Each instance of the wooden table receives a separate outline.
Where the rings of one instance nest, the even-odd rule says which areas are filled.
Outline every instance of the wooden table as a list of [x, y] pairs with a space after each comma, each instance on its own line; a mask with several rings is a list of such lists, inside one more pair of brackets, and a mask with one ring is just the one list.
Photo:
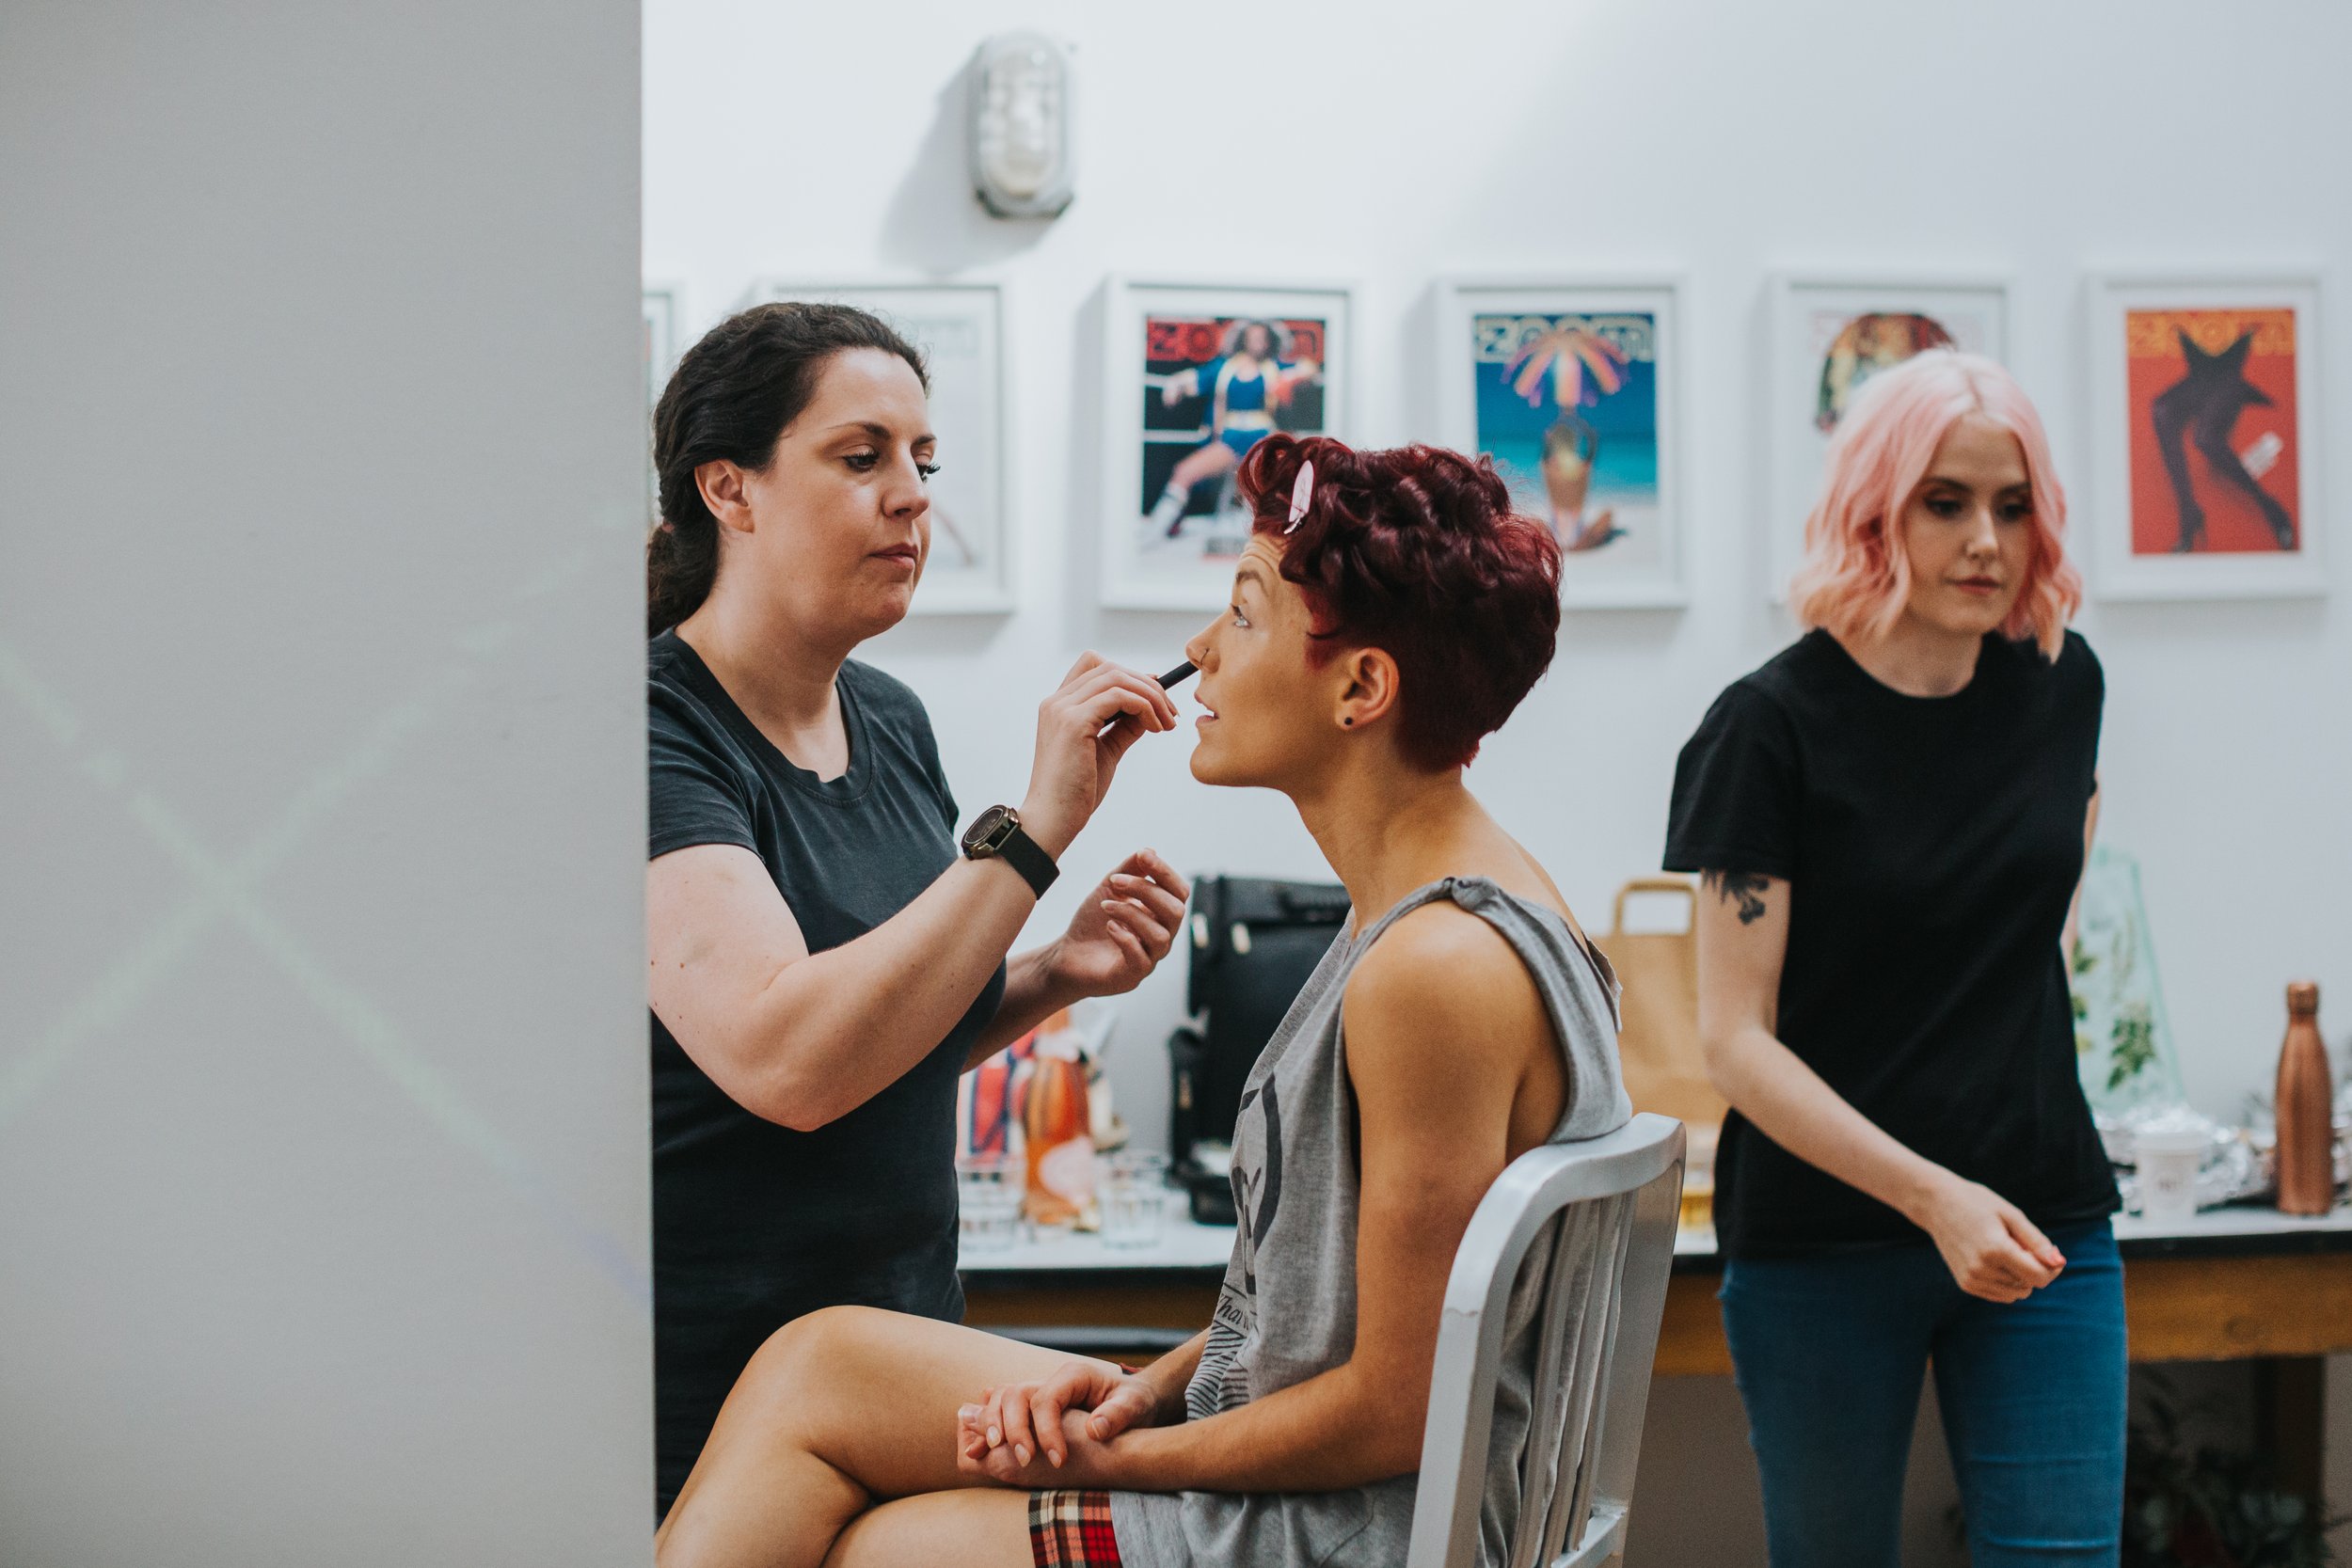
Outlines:
[[[2115, 1228], [2124, 1262], [2129, 1350], [2134, 1362], [2257, 1360], [2258, 1415], [2288, 1484], [2317, 1492], [2323, 1417], [2323, 1356], [2352, 1350], [2352, 1207], [2309, 1221], [2251, 1208], [2207, 1211], [2184, 1225], [2156, 1228], [2133, 1216], [2118, 1216]], [[1039, 1239], [961, 1260], [970, 1323], [1072, 1350], [1136, 1359], [1164, 1351], [1206, 1325], [1232, 1243], [1232, 1229], [1177, 1221], [1149, 1248], [1112, 1249], [1091, 1235]], [[1710, 1232], [1680, 1236], [1654, 1369], [1659, 1376], [1727, 1375], [1732, 1369], [1714, 1296], [1722, 1266]]]
[[[2137, 1362], [2320, 1356], [2352, 1349], [2352, 1207], [2319, 1219], [2295, 1219], [2267, 1209], [2239, 1208], [2207, 1211], [2182, 1225], [2156, 1228], [2135, 1216], [2118, 1215], [2114, 1226], [2125, 1266], [2126, 1314], [2131, 1359]], [[1732, 1370], [1714, 1294], [1722, 1266], [1709, 1233], [1679, 1237], [1656, 1367], [1657, 1375], [1726, 1375]]]

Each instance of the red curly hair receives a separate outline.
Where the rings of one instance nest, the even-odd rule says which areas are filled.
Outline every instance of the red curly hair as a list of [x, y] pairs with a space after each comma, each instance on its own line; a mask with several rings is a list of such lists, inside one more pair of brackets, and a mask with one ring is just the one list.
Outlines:
[[[1434, 771], [1466, 765], [1543, 674], [1553, 657], [1560, 617], [1560, 550], [1550, 528], [1512, 509], [1507, 489], [1490, 461], [1424, 445], [1359, 451], [1334, 439], [1274, 434], [1256, 443], [1240, 466], [1237, 487], [1254, 514], [1254, 532], [1274, 535], [1282, 545], [1280, 575], [1302, 590], [1313, 617], [1310, 659], [1318, 666], [1344, 647], [1379, 647], [1395, 661], [1400, 676], [1399, 744], [1407, 761]], [[1286, 538], [1291, 494], [1301, 464], [1311, 460], [1315, 472], [1311, 506]]]

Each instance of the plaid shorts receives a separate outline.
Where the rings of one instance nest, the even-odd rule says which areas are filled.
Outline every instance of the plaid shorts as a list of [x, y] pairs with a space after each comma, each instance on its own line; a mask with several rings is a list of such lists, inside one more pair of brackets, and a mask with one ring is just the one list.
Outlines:
[[1028, 1515], [1029, 1533], [1035, 1568], [1120, 1568], [1121, 1559], [1112, 1527], [1110, 1495], [1107, 1491], [1047, 1490], [1030, 1494]]

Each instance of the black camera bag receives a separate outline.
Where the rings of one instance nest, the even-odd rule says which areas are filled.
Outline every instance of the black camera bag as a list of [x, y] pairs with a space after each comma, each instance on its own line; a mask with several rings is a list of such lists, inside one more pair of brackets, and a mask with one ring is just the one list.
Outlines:
[[1203, 1223], [1232, 1223], [1232, 1210], [1227, 1177], [1195, 1159], [1196, 1143], [1231, 1145], [1245, 1081], [1261, 1053], [1346, 920], [1350, 902], [1340, 884], [1275, 881], [1262, 879], [1203, 877], [1196, 879], [1187, 925], [1189, 958], [1187, 1003], [1196, 1022], [1171, 1036], [1170, 1160], [1192, 1196], [1193, 1216]]

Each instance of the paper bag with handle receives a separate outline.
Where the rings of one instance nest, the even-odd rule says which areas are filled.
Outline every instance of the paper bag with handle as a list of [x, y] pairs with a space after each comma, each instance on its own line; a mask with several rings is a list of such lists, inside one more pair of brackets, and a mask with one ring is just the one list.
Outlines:
[[[1710, 1144], [1727, 1106], [1708, 1078], [1698, 1036], [1695, 916], [1697, 890], [1692, 880], [1672, 875], [1633, 878], [1619, 889], [1613, 902], [1611, 932], [1596, 939], [1623, 983], [1620, 1043], [1624, 1083], [1635, 1109], [1677, 1117], [1689, 1126], [1694, 1142]], [[1683, 899], [1687, 913], [1680, 930], [1628, 932], [1624, 913], [1629, 895], [1670, 895]]]

